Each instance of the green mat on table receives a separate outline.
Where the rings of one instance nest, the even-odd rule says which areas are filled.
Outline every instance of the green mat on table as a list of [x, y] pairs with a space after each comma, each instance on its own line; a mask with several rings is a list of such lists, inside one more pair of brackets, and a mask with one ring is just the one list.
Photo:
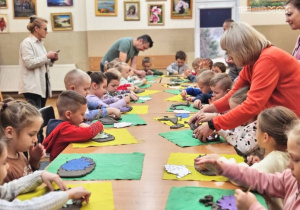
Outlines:
[[220, 137], [221, 141], [213, 142], [201, 142], [201, 141], [197, 139], [192, 137], [193, 133], [193, 130], [187, 129], [189, 130], [185, 130], [171, 131], [163, 133], [159, 133], [159, 135], [168, 140], [181, 147], [197, 146], [202, 145], [213, 144], [226, 142], [221, 138]]
[[[135, 103], [144, 103], [147, 101], [139, 99], [135, 101], [132, 102]], [[151, 98], [150, 95], [145, 95], [147, 96], [141, 96], [147, 98]]]
[[139, 88], [146, 89], [152, 86], [150, 85], [152, 84], [145, 84], [140, 86], [139, 87]]
[[150, 75], [145, 77], [147, 81], [149, 81], [157, 78], [161, 76], [158, 75]]
[[[197, 209], [210, 210], [212, 206], [207, 206], [206, 208], [204, 204], [199, 202], [199, 199], [203, 198], [207, 195], [211, 195], [215, 198], [213, 200], [215, 204], [217, 202], [216, 201], [220, 199], [225, 195], [225, 196], [234, 195], [236, 191], [232, 190], [210, 188], [198, 187], [189, 186], [185, 187], [172, 187], [169, 194], [166, 207], [165, 209], [168, 210], [193, 210]], [[254, 193], [257, 199], [261, 204], [267, 208], [267, 206], [264, 199], [260, 194], [256, 193]]]
[[135, 153], [124, 153], [120, 154], [116, 153], [112, 154], [109, 153], [105, 154], [99, 154], [91, 153], [81, 154], [77, 153], [69, 154], [61, 154], [51, 162], [46, 171], [56, 174], [61, 165], [63, 165], [66, 161], [83, 157], [88, 157], [93, 159], [96, 164], [95, 169], [89, 174], [85, 176], [77, 178], [63, 178], [63, 180], [113, 180], [118, 179], [125, 180], [129, 179], [136, 180], [140, 180], [142, 173], [143, 163], [145, 154], [143, 153], [133, 152]]
[[[117, 122], [125, 122], [132, 123], [131, 127], [132, 126], [141, 125], [145, 125], [147, 124], [141, 117], [136, 114], [124, 114], [120, 117], [123, 118]], [[104, 128], [114, 127], [113, 123], [112, 125], [104, 125]]]
[[167, 92], [172, 94], [177, 95], [181, 93], [181, 91], [177, 89], [173, 89], [175, 90], [164, 90], [164, 92]]

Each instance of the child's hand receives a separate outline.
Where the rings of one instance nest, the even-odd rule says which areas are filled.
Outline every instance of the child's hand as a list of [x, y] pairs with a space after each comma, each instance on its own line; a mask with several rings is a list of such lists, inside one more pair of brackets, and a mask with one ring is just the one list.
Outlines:
[[[222, 165], [223, 163], [217, 160], [216, 157], [217, 156], [211, 156], [207, 157], [203, 156], [205, 157], [197, 158], [194, 160], [194, 164], [198, 166], [199, 167], [203, 167], [210, 171], [214, 172], [215, 174], [219, 175], [221, 174], [223, 170]], [[205, 166], [200, 166], [203, 165]]]
[[187, 94], [186, 90], [182, 90], [181, 93], [181, 97], [184, 99], [186, 99]]
[[208, 170], [205, 165], [206, 164], [199, 164], [199, 161], [202, 160], [218, 160], [219, 157], [220, 159], [220, 155], [216, 154], [209, 154], [202, 157], [198, 158], [197, 157], [194, 161], [195, 167], [199, 170]]
[[120, 118], [121, 114], [120, 110], [116, 108], [110, 107], [105, 110], [107, 110], [107, 114], [110, 116], [112, 116], [117, 119]]
[[213, 104], [217, 99], [214, 97], [210, 98], [212, 99], [208, 99], [209, 103], [209, 104]]
[[172, 74], [177, 75], [178, 75], [178, 72], [176, 71]]
[[192, 75], [192, 71], [191, 70], [186, 68], [186, 70], [185, 68], [183, 73], [185, 78], [189, 77], [188, 76]]
[[257, 202], [257, 200], [254, 194], [250, 192], [246, 192], [246, 193], [239, 189], [238, 188], [235, 192], [236, 205], [237, 205], [238, 210], [248, 210], [251, 206], [253, 204], [256, 202]]
[[90, 126], [90, 125], [85, 123], [81, 123], [80, 122], [79, 127], [84, 127], [85, 128]]
[[201, 100], [195, 100], [193, 104], [193, 107], [197, 109], [201, 109], [201, 103], [202, 105]]
[[130, 97], [131, 99], [135, 101], [139, 99], [139, 96], [132, 91], [131, 90]]
[[187, 97], [186, 100], [192, 102], [195, 98], [196, 97]]
[[80, 199], [82, 202], [85, 201], [86, 201], [87, 204], [89, 201], [89, 197], [90, 199], [91, 192], [86, 190], [84, 187], [80, 186], [73, 188], [66, 191], [68, 193], [69, 199], [73, 199], [76, 200]]
[[259, 157], [254, 155], [249, 155], [251, 156], [247, 156], [247, 164], [250, 166], [254, 164], [255, 163], [260, 162], [260, 158]]
[[216, 113], [202, 113], [197, 117], [200, 123], [201, 122], [206, 122], [210, 120], [211, 120], [219, 114]]
[[129, 104], [130, 102], [130, 96], [126, 96], [124, 97], [123, 97], [126, 102], [126, 104]]
[[141, 80], [142, 84], [146, 84], [147, 82], [148, 81], [144, 78]]
[[153, 75], [153, 72], [150, 70], [148, 70], [146, 74], [149, 75]]
[[46, 171], [44, 171], [43, 173], [42, 171], [41, 177], [42, 181], [46, 184], [51, 191], [53, 191], [54, 190], [52, 184], [52, 182], [55, 182], [61, 190], [65, 191], [66, 189], [67, 191], [67, 188], [65, 184], [64, 184], [62, 179], [56, 174], [50, 173]]
[[37, 146], [32, 146], [30, 147], [28, 153], [29, 151], [29, 162], [31, 166], [34, 170], [36, 170], [38, 169], [40, 164], [40, 160], [44, 157], [46, 153], [44, 148], [42, 144], [38, 143], [40, 144], [35, 145]]

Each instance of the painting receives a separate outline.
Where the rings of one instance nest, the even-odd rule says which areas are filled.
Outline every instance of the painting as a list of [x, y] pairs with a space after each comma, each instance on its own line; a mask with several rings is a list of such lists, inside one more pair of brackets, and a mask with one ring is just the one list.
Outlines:
[[95, 15], [98, 16], [117, 16], [117, 0], [95, 0]]
[[26, 19], [33, 15], [35, 15], [37, 14], [36, 7], [36, 0], [14, 0], [13, 3], [13, 8], [14, 18], [17, 19]]
[[47, 3], [48, 7], [55, 6], [73, 6], [73, 0], [47, 0]]
[[7, 0], [0, 0], [0, 8], [3, 9], [7, 8]]
[[194, 0], [171, 0], [171, 19], [190, 19], [192, 18], [192, 14], [193, 8], [192, 9], [193, 1]]
[[8, 22], [8, 18], [7, 14], [0, 14], [0, 34], [3, 33], [8, 33], [9, 31]]
[[287, 0], [247, 0], [247, 3], [248, 9], [253, 10], [272, 10], [285, 9], [286, 1]]
[[72, 15], [71, 13], [51, 13], [51, 18], [52, 30], [55, 31], [66, 31], [73, 30]]
[[164, 4], [148, 4], [148, 25], [158, 26], [162, 25], [160, 26], [164, 25], [164, 17], [165, 13], [164, 8]]
[[124, 20], [127, 21], [136, 21], [140, 20], [140, 2], [134, 1], [124, 1]]

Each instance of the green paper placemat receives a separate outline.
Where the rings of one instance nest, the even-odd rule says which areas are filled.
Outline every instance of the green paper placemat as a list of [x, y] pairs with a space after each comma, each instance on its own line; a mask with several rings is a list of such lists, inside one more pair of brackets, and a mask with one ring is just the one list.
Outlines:
[[[177, 106], [177, 108], [188, 111], [193, 112], [198, 112], [199, 110], [200, 109], [196, 109], [193, 107], [193, 103], [192, 105], [191, 103], [189, 107], [185, 106]], [[170, 109], [171, 105], [167, 110], [167, 112], [172, 112], [175, 111]]]
[[181, 91], [177, 89], [173, 89], [175, 90], [164, 90], [164, 92], [167, 92], [172, 94], [177, 95], [181, 93]]
[[177, 145], [181, 147], [198, 146], [200, 145], [213, 144], [226, 142], [222, 138], [221, 141], [215, 142], [206, 142], [204, 143], [197, 139], [192, 137], [193, 131], [193, 130], [188, 129], [190, 130], [168, 131], [170, 132], [160, 133], [158, 134], [163, 137]]
[[60, 154], [57, 158], [52, 161], [46, 171], [56, 174], [61, 165], [65, 163], [66, 161], [82, 157], [82, 156], [91, 158], [95, 161], [96, 165], [95, 169], [89, 174], [83, 177], [75, 178], [63, 178], [63, 180], [112, 180], [119, 179], [124, 180], [131, 179], [136, 180], [140, 180], [142, 173], [143, 164], [144, 158], [145, 153], [139, 153], [135, 152], [133, 153], [113, 154], [107, 153], [109, 154], [80, 154], [76, 153], [70, 154]]
[[145, 84], [140, 86], [139, 87], [139, 88], [146, 89], [152, 86], [150, 85], [152, 84]]
[[[133, 103], [145, 103], [146, 101], [139, 99], [137, 101], [133, 101]], [[150, 95], [145, 95], [147, 96], [141, 96], [147, 98], [151, 98]]]
[[[199, 202], [199, 199], [204, 198], [204, 196], [208, 195], [212, 195], [214, 198], [214, 202], [215, 204], [217, 200], [221, 199], [223, 195], [227, 195], [226, 196], [235, 194], [235, 190], [218, 189], [214, 188], [194, 187], [189, 187], [175, 187], [171, 188], [168, 198], [166, 208], [164, 209], [169, 210], [196, 210], [194, 209], [201, 210], [199, 209], [210, 210], [212, 206], [207, 206], [206, 208], [204, 204]], [[267, 208], [267, 206], [264, 199], [260, 194], [256, 193], [254, 193], [257, 199], [261, 204]]]
[[147, 81], [149, 81], [157, 78], [161, 76], [158, 75], [150, 75], [145, 77]]
[[[141, 117], [136, 114], [124, 114], [121, 116], [122, 120], [117, 121], [120, 122], [125, 122], [132, 123], [131, 127], [132, 126], [141, 125], [147, 125], [147, 124]], [[104, 128], [114, 127], [113, 123], [112, 125], [104, 125]]]

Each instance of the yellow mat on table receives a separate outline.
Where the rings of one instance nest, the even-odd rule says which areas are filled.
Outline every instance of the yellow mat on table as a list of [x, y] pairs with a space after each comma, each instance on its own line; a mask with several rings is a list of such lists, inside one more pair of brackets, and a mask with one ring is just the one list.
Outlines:
[[183, 99], [180, 94], [177, 95], [173, 96], [166, 99], [165, 98], [166, 101], [179, 102], [187, 102], [184, 100]]
[[131, 106], [133, 109], [131, 111], [126, 113], [127, 114], [147, 114], [148, 112], [148, 110], [149, 106], [147, 105], [141, 105], [139, 106]]
[[84, 148], [88, 147], [111, 146], [120, 145], [133, 144], [137, 144], [138, 142], [130, 133], [126, 128], [122, 128], [118, 129], [112, 129], [106, 130], [105, 128], [104, 132], [113, 135], [115, 138], [115, 140], [101, 143], [93, 141], [92, 140], [87, 142], [77, 143], [72, 143], [73, 148]]
[[146, 96], [152, 94], [154, 94], [162, 91], [157, 90], [145, 90], [144, 92], [136, 94], [139, 96]]
[[[183, 124], [184, 126], [184, 128], [190, 128], [190, 127], [188, 123], [191, 117], [194, 115], [190, 115], [190, 117], [186, 118], [181, 118], [181, 119], [179, 118], [177, 123]], [[159, 121], [160, 122], [167, 125], [171, 126], [175, 124], [170, 121], [166, 121], [168, 120], [164, 121]], [[156, 120], [164, 118], [165, 117], [155, 117], [157, 118], [153, 118]], [[171, 118], [174, 117], [176, 116], [174, 116], [167, 116]], [[186, 121], [187, 123], [185, 123]]]
[[[73, 188], [77, 186], [82, 186], [87, 190], [91, 192], [89, 203], [87, 204], [84, 202], [82, 205], [81, 210], [98, 210], [101, 206], [101, 209], [110, 210], [115, 210], [113, 198], [112, 183], [110, 182], [97, 183], [93, 182], [95, 183], [79, 184], [70, 184], [66, 186], [69, 188]], [[41, 196], [48, 192], [48, 188], [46, 187], [37, 187], [35, 191], [28, 193], [20, 195], [17, 198], [20, 200], [26, 200]], [[57, 185], [55, 188], [58, 189]]]
[[[197, 171], [196, 170], [193, 166], [194, 166], [194, 159], [199, 156], [199, 154], [191, 153], [171, 153], [167, 162], [167, 164], [176, 165], [185, 165], [191, 172], [191, 174], [189, 174], [181, 178], [177, 178], [175, 174], [171, 174], [165, 171], [164, 172], [163, 179], [166, 180], [188, 180], [207, 181], [225, 181], [229, 180], [226, 177], [222, 176], [209, 176], [203, 175]], [[226, 157], [227, 159], [231, 158], [235, 159], [237, 163], [243, 162], [244, 160], [242, 157], [234, 154], [219, 154], [222, 156]]]

